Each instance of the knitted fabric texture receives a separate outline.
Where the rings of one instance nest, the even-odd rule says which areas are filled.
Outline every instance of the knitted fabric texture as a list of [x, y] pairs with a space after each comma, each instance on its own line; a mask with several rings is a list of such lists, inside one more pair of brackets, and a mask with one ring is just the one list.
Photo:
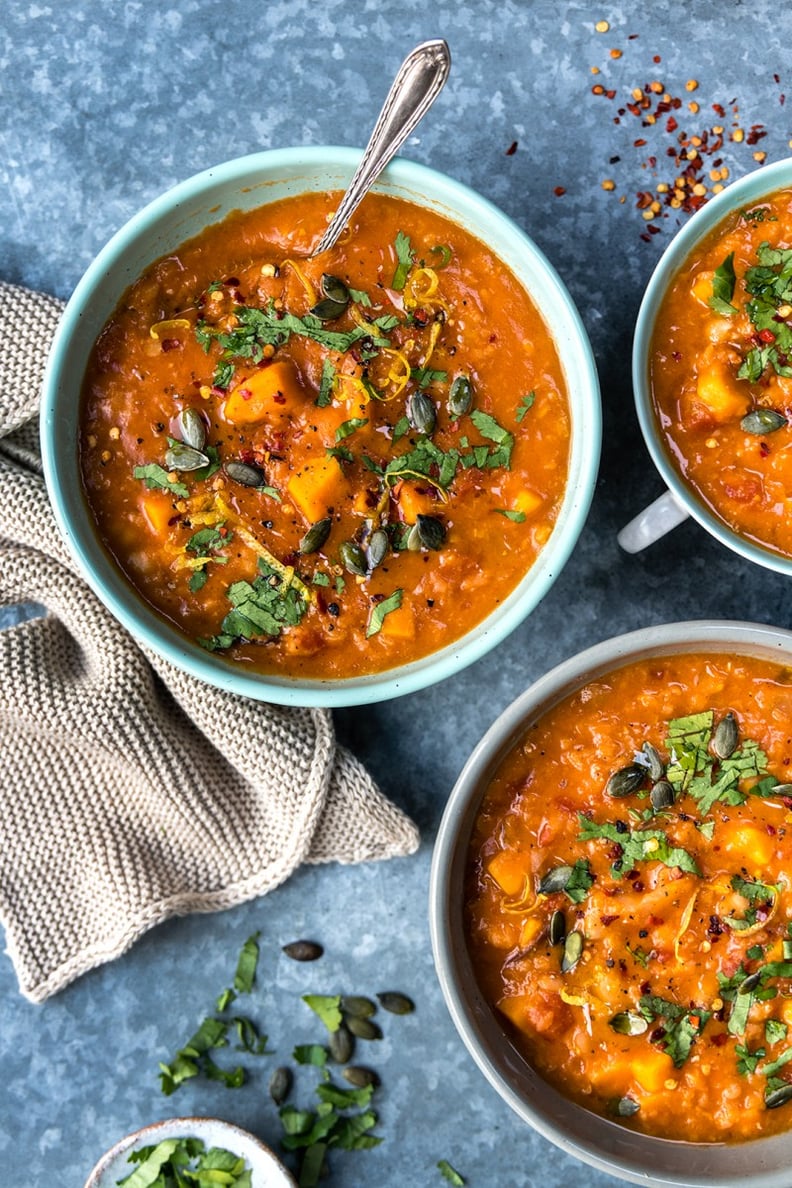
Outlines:
[[58, 532], [41, 473], [36, 413], [47, 351], [63, 306], [55, 299], [0, 282], [0, 607], [30, 602], [43, 607], [38, 616], [0, 631], [0, 756], [0, 915], [21, 990], [32, 1001], [42, 1001], [91, 968], [120, 955], [149, 928], [174, 915], [227, 908], [275, 888], [302, 862], [356, 862], [409, 854], [419, 845], [415, 825], [381, 794], [359, 762], [335, 741], [330, 713], [317, 709], [283, 708], [242, 698], [203, 684], [139, 647], [83, 582]]

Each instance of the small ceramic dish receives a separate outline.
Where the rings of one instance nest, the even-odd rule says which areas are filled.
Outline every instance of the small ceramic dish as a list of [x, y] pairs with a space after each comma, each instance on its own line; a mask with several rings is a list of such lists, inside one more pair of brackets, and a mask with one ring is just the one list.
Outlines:
[[458, 1032], [480, 1070], [510, 1107], [539, 1133], [571, 1155], [599, 1169], [633, 1183], [708, 1188], [788, 1188], [792, 1163], [792, 1131], [741, 1143], [679, 1141], [636, 1132], [567, 1099], [535, 1071], [510, 1038], [505, 1020], [490, 1006], [478, 984], [467, 941], [465, 923], [465, 881], [470, 842], [483, 798], [494, 774], [531, 724], [581, 687], [602, 680], [607, 687], [607, 674], [633, 662], [690, 653], [742, 655], [775, 662], [787, 669], [792, 663], [792, 633], [766, 626], [727, 622], [689, 622], [653, 627], [608, 640], [563, 663], [536, 682], [502, 714], [472, 752], [447, 803], [435, 844], [430, 883], [430, 922], [435, 965], [446, 1002]]
[[207, 1150], [213, 1147], [222, 1148], [245, 1159], [252, 1172], [251, 1188], [296, 1188], [295, 1180], [273, 1152], [252, 1134], [231, 1123], [216, 1118], [196, 1117], [183, 1117], [156, 1122], [124, 1137], [102, 1156], [88, 1177], [84, 1188], [115, 1188], [118, 1183], [133, 1173], [138, 1164], [129, 1162], [130, 1153], [144, 1147], [155, 1146], [169, 1139], [180, 1138], [194, 1138], [202, 1141]]
[[377, 182], [374, 190], [436, 211], [480, 239], [509, 267], [537, 306], [554, 341], [565, 377], [571, 416], [568, 476], [564, 496], [552, 532], [533, 565], [507, 597], [461, 638], [412, 663], [375, 674], [335, 680], [261, 675], [205, 649], [160, 615], [138, 595], [99, 538], [82, 489], [78, 451], [80, 392], [92, 346], [125, 292], [147, 267], [234, 210], [247, 210], [302, 193], [345, 189], [359, 160], [359, 153], [347, 148], [318, 147], [275, 150], [225, 163], [189, 179], [155, 200], [116, 234], [88, 269], [67, 306], [52, 347], [44, 383], [41, 421], [43, 461], [48, 490], [61, 531], [86, 581], [113, 614], [141, 644], [201, 680], [238, 694], [283, 704], [342, 706], [383, 700], [420, 689], [448, 677], [476, 660], [506, 637], [548, 592], [576, 543], [588, 511], [597, 474], [601, 431], [598, 381], [590, 345], [575, 306], [553, 268], [525, 233], [488, 201], [452, 179], [423, 166], [402, 160], [394, 161]]

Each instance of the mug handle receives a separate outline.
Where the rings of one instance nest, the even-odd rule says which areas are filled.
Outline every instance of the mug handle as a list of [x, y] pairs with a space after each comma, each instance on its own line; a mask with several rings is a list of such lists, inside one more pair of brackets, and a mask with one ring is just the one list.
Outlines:
[[632, 554], [638, 553], [659, 539], [674, 528], [685, 521], [690, 515], [670, 490], [663, 494], [628, 523], [617, 535], [618, 543], [625, 552]]

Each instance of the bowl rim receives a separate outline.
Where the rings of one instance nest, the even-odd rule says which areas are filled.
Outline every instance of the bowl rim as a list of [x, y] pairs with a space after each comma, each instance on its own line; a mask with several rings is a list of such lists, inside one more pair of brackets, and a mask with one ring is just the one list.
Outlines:
[[[233, 1153], [245, 1156], [250, 1164], [252, 1157], [249, 1151], [255, 1151], [257, 1157], [264, 1160], [266, 1171], [277, 1174], [279, 1178], [270, 1188], [298, 1188], [292, 1174], [273, 1150], [253, 1133], [236, 1124], [215, 1116], [194, 1115], [162, 1119], [145, 1125], [127, 1134], [117, 1141], [100, 1157], [87, 1177], [84, 1188], [103, 1188], [107, 1182], [106, 1177], [119, 1159], [138, 1145], [154, 1145], [173, 1137], [195, 1137], [207, 1139], [216, 1131], [226, 1134], [231, 1142], [242, 1143], [247, 1150]], [[130, 1165], [127, 1174], [132, 1174], [134, 1168]]]
[[[472, 750], [458, 777], [445, 808], [434, 844], [429, 881], [429, 926], [435, 968], [445, 1002], [458, 1033], [475, 1064], [506, 1103], [545, 1138], [582, 1162], [632, 1183], [671, 1185], [689, 1188], [786, 1188], [792, 1156], [792, 1131], [739, 1144], [703, 1144], [660, 1138], [635, 1132], [569, 1101], [540, 1077], [514, 1047], [476, 986], [463, 934], [461, 896], [455, 894], [464, 865], [471, 826], [490, 776], [521, 736], [529, 720], [548, 710], [589, 680], [637, 660], [655, 655], [734, 652], [767, 658], [778, 655], [792, 661], [792, 631], [768, 625], [732, 620], [692, 620], [647, 627], [606, 639], [565, 660], [538, 678], [501, 713]], [[529, 1072], [543, 1092], [529, 1098], [513, 1085], [509, 1070]], [[785, 1171], [762, 1168], [759, 1148], [780, 1155]], [[734, 1152], [750, 1151], [750, 1166], [733, 1173]], [[663, 1170], [663, 1159], [672, 1151], [679, 1155], [677, 1170]], [[550, 1116], [552, 1103], [561, 1103], [565, 1122]], [[722, 1166], [710, 1167], [719, 1152], [729, 1153]], [[695, 1154], [703, 1152], [704, 1171], [695, 1167]], [[586, 1123], [596, 1132], [594, 1138], [580, 1134]], [[468, 990], [460, 988], [466, 977]]]
[[754, 170], [734, 181], [697, 211], [677, 233], [656, 264], [643, 295], [635, 323], [632, 353], [632, 383], [637, 416], [647, 448], [658, 471], [675, 498], [698, 523], [721, 543], [734, 552], [766, 568], [792, 576], [792, 558], [745, 538], [727, 525], [706, 503], [693, 486], [683, 478], [661, 440], [660, 427], [654, 412], [649, 375], [651, 341], [661, 301], [680, 270], [697, 245], [736, 209], [747, 201], [752, 205], [792, 185], [792, 156]]
[[[188, 210], [210, 190], [222, 186], [241, 194], [263, 186], [280, 171], [306, 174], [306, 191], [320, 168], [345, 175], [337, 182], [341, 188], [360, 160], [360, 150], [335, 146], [311, 146], [267, 150], [230, 160], [197, 173], [153, 199], [126, 222], [100, 250], [76, 286], [56, 330], [45, 370], [42, 392], [41, 439], [45, 479], [58, 526], [84, 579], [121, 625], [166, 660], [203, 681], [234, 693], [286, 705], [338, 707], [391, 699], [441, 681], [476, 661], [513, 631], [544, 597], [572, 553], [588, 514], [598, 473], [601, 437], [601, 406], [595, 358], [582, 319], [560, 276], [528, 234], [502, 210], [463, 183], [417, 162], [396, 158], [383, 173], [373, 189], [410, 190], [432, 202], [462, 223], [467, 214], [481, 231], [492, 225], [524, 251], [532, 269], [549, 286], [556, 322], [564, 327], [567, 343], [554, 338], [563, 367], [565, 354], [573, 356], [575, 376], [566, 368], [573, 425], [570, 437], [570, 479], [551, 536], [526, 575], [500, 606], [456, 642], [403, 667], [359, 677], [325, 680], [248, 672], [208, 652], [199, 654], [199, 647], [144, 602], [101, 546], [88, 517], [72, 515], [61, 494], [76, 477], [79, 486], [79, 464], [56, 441], [67, 350], [95, 291], [135, 243], [156, 232], [159, 223], [174, 211]], [[519, 266], [507, 260], [507, 266], [519, 273]]]

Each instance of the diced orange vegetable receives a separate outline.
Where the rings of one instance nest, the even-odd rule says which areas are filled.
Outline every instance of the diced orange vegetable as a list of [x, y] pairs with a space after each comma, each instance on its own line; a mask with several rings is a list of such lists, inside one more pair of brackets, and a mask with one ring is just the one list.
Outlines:
[[487, 868], [488, 872], [506, 894], [512, 896], [518, 894], [523, 888], [527, 872], [527, 862], [525, 856], [517, 852], [511, 852], [503, 850], [496, 854], [489, 862]]
[[691, 288], [691, 294], [701, 305], [708, 306], [713, 291], [712, 287], [714, 274], [711, 270], [706, 269], [699, 272], [696, 277]]
[[154, 492], [144, 493], [141, 498], [143, 512], [148, 525], [159, 538], [163, 538], [167, 536], [169, 528], [169, 521], [174, 514], [172, 498], [163, 492]]
[[416, 523], [418, 515], [430, 515], [436, 512], [437, 506], [437, 501], [432, 494], [421, 490], [413, 483], [403, 482], [398, 495], [398, 500], [405, 522], [412, 524]]
[[325, 457], [313, 462], [307, 463], [290, 477], [287, 486], [289, 495], [307, 521], [313, 523], [327, 515], [330, 508], [337, 506], [348, 493], [348, 483], [337, 462], [333, 457]]
[[712, 364], [697, 377], [697, 397], [707, 408], [716, 422], [721, 423], [740, 418], [749, 410], [750, 398], [745, 389], [732, 375], [727, 365], [721, 362]]
[[399, 608], [388, 613], [384, 618], [381, 633], [392, 639], [412, 639], [415, 635], [415, 624], [413, 610], [409, 604], [403, 603]]
[[723, 832], [721, 843], [722, 847], [727, 853], [737, 855], [744, 863], [749, 855], [753, 862], [753, 869], [749, 868], [752, 875], [761, 877], [764, 869], [773, 857], [776, 845], [774, 838], [761, 829], [748, 824], [730, 824]]
[[534, 491], [529, 489], [522, 489], [516, 496], [513, 501], [512, 510], [518, 511], [527, 516], [530, 515], [541, 507], [543, 502], [542, 497]]
[[224, 416], [234, 424], [251, 424], [290, 412], [295, 412], [305, 405], [307, 396], [300, 384], [294, 366], [284, 359], [263, 366], [242, 379], [229, 394], [225, 402]]
[[674, 1064], [670, 1056], [660, 1050], [638, 1051], [632, 1057], [631, 1065], [633, 1077], [640, 1087], [649, 1093], [657, 1092], [662, 1089], [666, 1080], [674, 1074]]

